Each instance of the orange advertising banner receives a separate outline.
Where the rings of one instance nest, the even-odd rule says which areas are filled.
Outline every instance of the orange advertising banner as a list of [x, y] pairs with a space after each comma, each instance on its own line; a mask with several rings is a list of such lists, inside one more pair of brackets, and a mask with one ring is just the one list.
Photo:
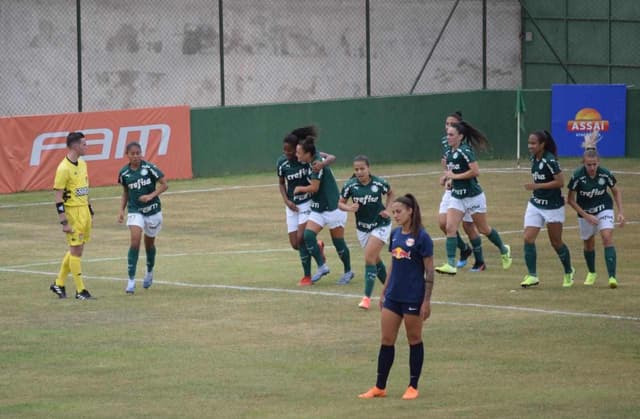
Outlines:
[[0, 118], [0, 193], [47, 189], [52, 189], [56, 169], [61, 160], [66, 156], [66, 135], [72, 131], [82, 131], [85, 135], [88, 147], [87, 152], [83, 159], [87, 162], [90, 186], [116, 185], [118, 172], [128, 161], [125, 154], [126, 144], [133, 141], [141, 143], [144, 159], [154, 163], [164, 172], [167, 179], [184, 179], [192, 177], [190, 130], [190, 114], [188, 106], [178, 106], [130, 110]]

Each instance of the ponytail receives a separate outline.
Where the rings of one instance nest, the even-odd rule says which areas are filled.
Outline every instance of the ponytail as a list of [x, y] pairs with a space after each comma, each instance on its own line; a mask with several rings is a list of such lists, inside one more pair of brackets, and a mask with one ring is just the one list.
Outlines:
[[458, 122], [451, 125], [453, 127], [458, 131], [458, 133], [462, 134], [467, 143], [477, 150], [485, 150], [488, 148], [489, 142], [487, 138], [484, 134], [467, 122], [462, 120]]
[[312, 125], [299, 128], [294, 129], [290, 134], [290, 135], [296, 136], [299, 140], [302, 140], [310, 136], [316, 138], [318, 137], [318, 131], [316, 126]]
[[283, 142], [290, 145], [295, 148], [300, 142], [300, 141], [305, 139], [310, 136], [316, 138], [318, 134], [316, 126], [311, 125], [309, 126], [294, 129], [292, 132], [285, 136]]
[[411, 228], [411, 235], [416, 239], [419, 235], [420, 231], [423, 227], [421, 219], [421, 213], [419, 205], [414, 195], [408, 193], [395, 199], [395, 202], [399, 202], [407, 207], [412, 209]]

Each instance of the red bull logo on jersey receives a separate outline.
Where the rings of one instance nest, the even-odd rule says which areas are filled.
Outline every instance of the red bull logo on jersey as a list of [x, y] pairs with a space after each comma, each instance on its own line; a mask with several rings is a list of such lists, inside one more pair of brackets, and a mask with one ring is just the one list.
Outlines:
[[393, 249], [391, 253], [393, 258], [398, 259], [411, 259], [411, 252], [407, 251], [400, 247], [397, 247]]
[[596, 130], [601, 132], [605, 132], [609, 130], [609, 121], [603, 119], [599, 111], [593, 108], [581, 108], [576, 114], [574, 119], [567, 121], [567, 131], [575, 133], [584, 133]]

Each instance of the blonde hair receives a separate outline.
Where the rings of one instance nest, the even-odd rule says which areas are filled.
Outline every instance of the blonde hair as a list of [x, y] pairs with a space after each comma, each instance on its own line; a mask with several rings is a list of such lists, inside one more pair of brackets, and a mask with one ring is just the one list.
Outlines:
[[586, 151], [593, 150], [597, 150], [597, 144], [601, 139], [601, 135], [599, 134], [599, 130], [596, 129], [585, 135], [583, 143], [581, 145], [585, 150]]

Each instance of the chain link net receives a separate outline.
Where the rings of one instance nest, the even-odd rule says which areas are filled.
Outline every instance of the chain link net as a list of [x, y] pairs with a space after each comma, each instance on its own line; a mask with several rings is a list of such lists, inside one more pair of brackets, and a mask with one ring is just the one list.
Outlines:
[[75, 0], [52, 0], [44, 2], [24, 1], [0, 1], [0, 95], [0, 116], [9, 115], [40, 114], [72, 112], [77, 111], [77, 64], [75, 22]]
[[82, 0], [83, 84], [85, 110], [113, 109], [188, 104], [195, 107], [218, 105], [220, 96], [218, 39], [218, 16], [217, 3], [207, 0], [184, 0], [179, 2], [174, 0]]
[[[483, 89], [482, 0], [462, 0], [457, 5], [455, 0], [426, 1], [414, 0], [397, 0], [393, 1], [373, 1], [371, 10], [372, 94], [377, 95], [409, 94], [415, 83], [414, 93], [428, 93], [479, 89]], [[487, 88], [505, 89], [518, 87], [520, 80], [520, 7], [517, 1], [505, 0], [488, 0], [487, 5]]]
[[[222, 12], [224, 30], [224, 93], [221, 82], [219, 16], [218, 2], [213, 0], [81, 0], [82, 77], [82, 110], [87, 111], [187, 104], [194, 107], [222, 105], [223, 92], [226, 105], [240, 105], [363, 97], [367, 96], [366, 0], [224, 0]], [[483, 88], [482, 45], [482, 0], [461, 0], [446, 23], [456, 0], [370, 0], [371, 95], [408, 95], [415, 83], [414, 93], [430, 93]], [[4, 100], [0, 105], [0, 115], [70, 112], [78, 110], [76, 31], [76, 0], [24, 0], [12, 2], [0, 2], [1, 38], [2, 47], [0, 91]], [[520, 6], [516, 0], [487, 0], [487, 88], [517, 88], [520, 83]]]

